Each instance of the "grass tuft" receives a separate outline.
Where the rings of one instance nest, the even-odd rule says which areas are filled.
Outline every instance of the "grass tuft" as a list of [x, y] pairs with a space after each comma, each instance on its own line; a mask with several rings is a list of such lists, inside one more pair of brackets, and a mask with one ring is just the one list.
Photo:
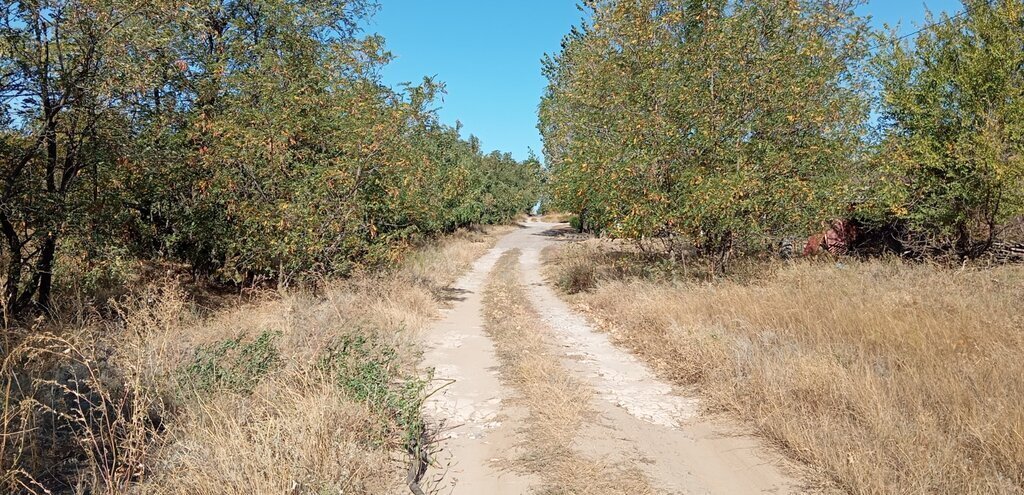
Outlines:
[[596, 287], [598, 282], [598, 275], [593, 263], [584, 260], [580, 260], [564, 264], [559, 269], [557, 277], [557, 285], [560, 289], [569, 294], [576, 294], [589, 291]]

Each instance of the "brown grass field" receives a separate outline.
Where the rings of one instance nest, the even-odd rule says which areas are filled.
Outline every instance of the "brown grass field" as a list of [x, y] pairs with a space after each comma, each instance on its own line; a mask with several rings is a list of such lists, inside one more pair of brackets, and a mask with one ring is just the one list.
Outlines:
[[1024, 493], [1024, 318], [1024, 266], [954, 269], [893, 261], [820, 260], [760, 265], [761, 276], [698, 282], [673, 270], [656, 270], [613, 243], [592, 241], [567, 245], [546, 253], [549, 272], [559, 285], [577, 294], [566, 296], [618, 342], [633, 350], [664, 376], [704, 397], [708, 411], [737, 416], [791, 457], [811, 466], [824, 486], [855, 494], [963, 494]]
[[419, 334], [443, 305], [444, 291], [507, 227], [481, 232], [462, 231], [410, 253], [397, 269], [330, 283], [316, 294], [302, 291], [270, 292], [211, 313], [200, 310], [175, 281], [162, 281], [117, 304], [119, 318], [94, 319], [81, 325], [50, 326], [26, 330], [20, 339], [7, 338], [1, 357], [6, 399], [0, 419], [0, 492], [43, 492], [44, 485], [78, 493], [215, 494], [296, 493], [387, 493], [405, 490], [409, 442], [421, 440], [424, 429], [418, 409], [427, 385], [416, 374]]

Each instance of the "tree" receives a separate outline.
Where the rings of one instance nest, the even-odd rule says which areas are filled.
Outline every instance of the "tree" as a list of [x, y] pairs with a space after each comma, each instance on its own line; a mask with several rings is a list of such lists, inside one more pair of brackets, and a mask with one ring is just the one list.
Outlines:
[[[326, 0], [314, 2], [218, 0], [192, 2], [171, 27], [176, 37], [162, 56], [164, 66], [179, 68], [164, 78], [160, 101], [145, 104], [148, 131], [140, 135], [130, 161], [138, 171], [124, 177], [143, 231], [163, 253], [191, 264], [199, 272], [235, 282], [267, 279], [282, 282], [346, 274], [358, 267], [390, 262], [412, 238], [466, 223], [450, 220], [450, 210], [439, 208], [442, 189], [462, 164], [470, 174], [486, 164], [438, 121], [430, 107], [443, 86], [430, 79], [395, 90], [379, 82], [379, 69], [391, 59], [380, 36], [363, 36], [358, 27], [372, 9], [371, 2]], [[437, 141], [450, 149], [438, 156], [430, 146]], [[448, 190], [473, 202], [481, 199], [462, 190]], [[478, 214], [469, 221], [491, 220]]]
[[129, 121], [116, 111], [124, 88], [137, 83], [140, 73], [131, 65], [129, 53], [145, 53], [147, 46], [144, 41], [159, 41], [145, 33], [147, 26], [159, 26], [151, 2], [119, 1], [52, 0], [8, 2], [0, 13], [0, 37], [3, 55], [0, 97], [5, 112], [2, 131], [3, 167], [3, 189], [0, 198], [0, 231], [4, 240], [4, 302], [6, 314], [17, 315], [32, 307], [45, 311], [50, 308], [54, 265], [60, 240], [71, 219], [86, 212], [89, 198], [80, 196], [83, 172], [113, 166], [109, 159]]
[[877, 160], [880, 175], [876, 216], [907, 223], [914, 244], [963, 257], [977, 257], [992, 245], [1002, 223], [1024, 212], [1024, 58], [1021, 42], [1024, 37], [1024, 3], [1019, 0], [965, 1], [965, 15], [928, 20], [931, 27], [919, 34], [914, 47], [898, 42], [880, 56], [877, 67], [882, 85], [883, 123], [886, 132]]
[[394, 261], [413, 240], [473, 222], [503, 222], [536, 202], [539, 163], [520, 163], [503, 154], [483, 155], [475, 138], [461, 140], [458, 130], [442, 125], [432, 107], [444, 86], [426, 78], [421, 84], [392, 88], [380, 82], [380, 69], [391, 60], [382, 38], [360, 31], [376, 4], [370, 0], [174, 0], [141, 2], [129, 0], [43, 0], [6, 3], [0, 21], [0, 150], [3, 154], [0, 214], [5, 308], [9, 316], [26, 316], [32, 308], [49, 311], [60, 247], [91, 265], [110, 252], [141, 260], [185, 262], [195, 274], [229, 282], [312, 280]]
[[549, 86], [539, 112], [547, 160], [553, 171], [553, 195], [559, 205], [585, 216], [585, 225], [621, 238], [689, 239], [709, 261], [711, 271], [720, 271], [735, 250], [760, 248], [784, 236], [795, 234], [845, 208], [852, 194], [847, 188], [868, 118], [863, 76], [857, 69], [867, 56], [867, 24], [853, 12], [859, 1], [724, 0], [624, 1], [589, 1], [592, 22], [570, 33], [563, 42], [562, 52], [544, 63]]

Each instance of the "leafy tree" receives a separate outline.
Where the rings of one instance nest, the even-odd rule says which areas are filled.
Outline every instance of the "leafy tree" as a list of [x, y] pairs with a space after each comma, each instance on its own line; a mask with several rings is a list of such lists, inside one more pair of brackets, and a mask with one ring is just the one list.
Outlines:
[[25, 315], [30, 308], [48, 309], [61, 255], [98, 266], [111, 256], [186, 262], [197, 273], [232, 282], [307, 280], [391, 262], [415, 239], [478, 222], [502, 222], [529, 208], [539, 195], [539, 162], [518, 163], [506, 154], [483, 155], [475, 139], [461, 140], [458, 130], [440, 124], [431, 106], [444, 86], [429, 79], [397, 90], [380, 83], [379, 70], [392, 59], [380, 37], [359, 31], [376, 6], [371, 0], [177, 0], [141, 2], [129, 0], [45, 0], [6, 3], [0, 21], [0, 150], [3, 154], [0, 218], [5, 308], [10, 316]]
[[917, 244], [967, 257], [977, 256], [989, 248], [1004, 221], [1024, 213], [1024, 51], [1020, 42], [1024, 37], [1024, 3], [1019, 0], [965, 1], [965, 15], [929, 20], [931, 27], [919, 34], [913, 47], [897, 42], [880, 57], [878, 68], [882, 85], [883, 121], [886, 132], [877, 160], [879, 176], [878, 200], [873, 205], [877, 217], [906, 222]]
[[[0, 12], [0, 105], [4, 110], [0, 139], [3, 152], [0, 228], [4, 241], [4, 314], [15, 315], [32, 307], [49, 310], [58, 243], [72, 222], [86, 216], [99, 193], [98, 174], [113, 166], [131, 122], [130, 116], [120, 111], [128, 88], [144, 83], [145, 73], [131, 63], [134, 53], [144, 53], [161, 40], [150, 29], [161, 24], [159, 5], [149, 2], [110, 0], [100, 1], [54, 0], [7, 2]], [[93, 175], [93, 190], [88, 193], [85, 174]]]
[[[161, 235], [166, 251], [200, 269], [236, 281], [266, 278], [281, 281], [347, 273], [360, 266], [390, 262], [411, 238], [466, 223], [445, 219], [435, 200], [453, 168], [450, 157], [433, 160], [424, 144], [447, 132], [429, 108], [442, 86], [429, 79], [399, 92], [380, 84], [378, 70], [391, 59], [379, 36], [361, 36], [357, 27], [373, 6], [361, 1], [288, 2], [283, 0], [196, 2], [176, 25], [179, 40], [173, 45], [175, 64], [183, 67], [173, 91], [177, 101], [162, 117], [151, 122], [166, 134], [170, 148], [140, 160], [175, 158], [178, 164], [168, 169], [154, 165], [144, 168], [168, 170], [162, 177], [144, 176], [131, 190], [158, 193], [138, 196], [138, 203], [169, 227]], [[488, 166], [463, 146], [457, 146], [456, 161], [470, 161], [470, 168]], [[480, 201], [479, 196], [467, 195], [466, 201]], [[470, 221], [494, 220], [479, 215]]]
[[690, 239], [709, 258], [711, 271], [721, 270], [735, 249], [757, 248], [785, 235], [799, 232], [844, 207], [853, 192], [846, 189], [867, 116], [863, 79], [856, 70], [867, 55], [865, 22], [853, 12], [859, 1], [793, 1], [789, 0], [629, 1], [588, 1], [592, 21], [567, 35], [562, 52], [544, 62], [549, 85], [539, 113], [554, 197], [559, 206], [582, 214], [585, 226], [616, 236], [634, 238]]

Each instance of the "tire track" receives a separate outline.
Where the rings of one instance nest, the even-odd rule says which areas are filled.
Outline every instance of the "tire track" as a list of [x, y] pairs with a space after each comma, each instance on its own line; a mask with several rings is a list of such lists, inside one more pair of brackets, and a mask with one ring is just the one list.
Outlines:
[[[756, 439], [736, 434], [736, 427], [700, 418], [698, 403], [658, 379], [643, 362], [618, 347], [560, 300], [540, 274], [540, 252], [557, 240], [550, 232], [561, 224], [530, 223], [501, 239], [455, 287], [460, 300], [428, 336], [424, 363], [435, 368], [437, 378], [455, 381], [427, 402], [426, 414], [449, 429], [444, 459], [430, 471], [435, 480], [447, 473], [443, 488], [465, 494], [562, 493], [795, 493], [799, 485], [780, 470], [781, 458], [767, 453]], [[491, 277], [500, 297], [489, 288], [487, 298], [480, 293], [497, 264], [500, 269]], [[590, 484], [582, 484], [574, 472], [584, 473]]]

